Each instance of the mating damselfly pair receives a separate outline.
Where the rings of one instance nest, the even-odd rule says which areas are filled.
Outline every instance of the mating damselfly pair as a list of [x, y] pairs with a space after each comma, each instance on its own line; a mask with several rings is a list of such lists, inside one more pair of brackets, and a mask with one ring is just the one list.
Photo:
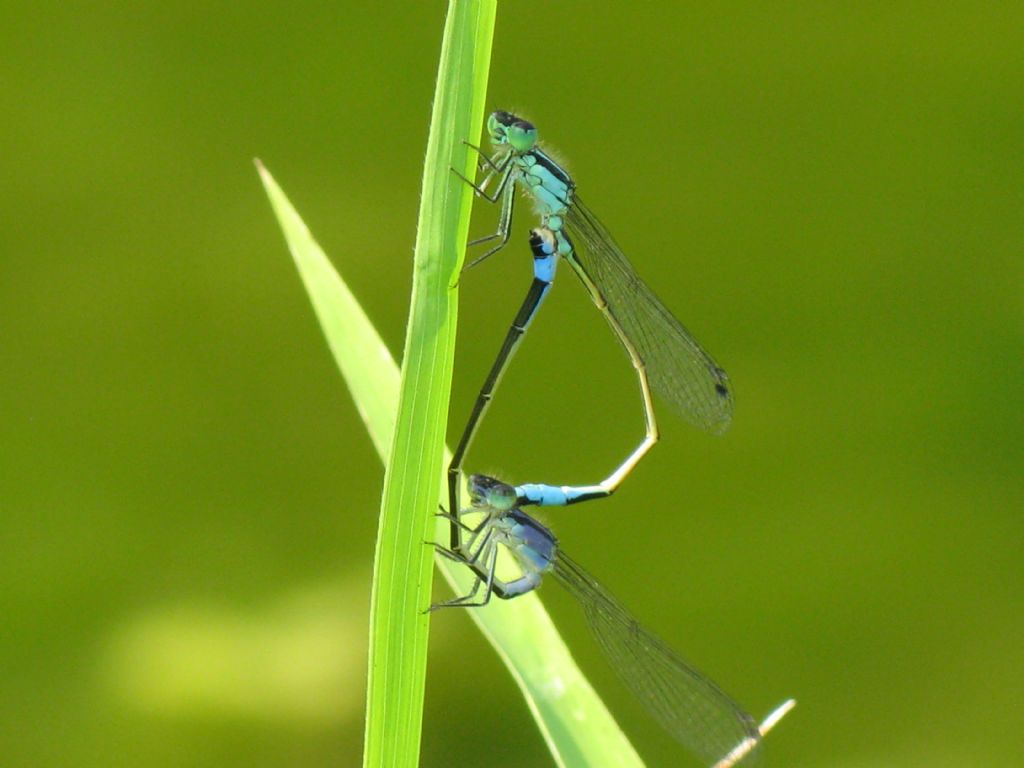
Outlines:
[[[501, 206], [497, 232], [470, 245], [498, 241], [468, 266], [474, 266], [505, 247], [509, 241], [517, 188], [531, 198], [541, 223], [529, 233], [535, 276], [479, 394], [448, 469], [450, 541], [439, 553], [471, 569], [476, 578], [472, 592], [433, 607], [482, 607], [493, 595], [506, 600], [536, 590], [545, 574], [551, 574], [581, 603], [593, 634], [625, 682], [663, 728], [706, 764], [721, 768], [756, 760], [762, 737], [794, 704], [788, 700], [760, 725], [717, 686], [640, 625], [601, 585], [561, 550], [553, 533], [521, 509], [528, 505], [561, 506], [605, 497], [614, 493], [659, 438], [652, 391], [668, 401], [681, 416], [712, 433], [727, 428], [734, 404], [728, 376], [638, 276], [607, 230], [580, 200], [571, 176], [538, 146], [536, 127], [513, 114], [499, 110], [488, 118], [488, 131], [495, 150], [491, 155], [469, 144], [480, 156], [479, 169], [485, 174], [479, 183], [463, 178], [482, 197]], [[644, 415], [645, 438], [608, 477], [596, 484], [576, 486], [529, 483], [514, 487], [482, 475], [470, 476], [470, 508], [461, 507], [462, 464], [505, 370], [553, 282], [559, 258], [568, 262], [628, 355], [637, 375]], [[512, 579], [499, 578], [496, 571], [500, 548], [510, 551], [520, 574]], [[483, 514], [482, 520], [467, 525], [464, 514]]]

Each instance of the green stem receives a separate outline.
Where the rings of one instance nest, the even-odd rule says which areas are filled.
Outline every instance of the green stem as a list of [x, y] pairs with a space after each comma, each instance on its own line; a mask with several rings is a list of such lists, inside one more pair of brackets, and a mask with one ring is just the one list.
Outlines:
[[415, 249], [413, 287], [402, 369], [397, 421], [385, 478], [374, 570], [364, 761], [365, 768], [412, 768], [418, 764], [429, 622], [424, 611], [430, 605], [433, 568], [432, 549], [423, 543], [433, 535], [432, 519], [436, 511], [449, 403], [457, 317], [456, 293], [451, 288], [464, 254], [472, 199], [469, 189], [449, 170], [456, 166], [471, 175], [471, 159], [461, 140], [480, 135], [497, 0], [450, 0], [428, 141]]

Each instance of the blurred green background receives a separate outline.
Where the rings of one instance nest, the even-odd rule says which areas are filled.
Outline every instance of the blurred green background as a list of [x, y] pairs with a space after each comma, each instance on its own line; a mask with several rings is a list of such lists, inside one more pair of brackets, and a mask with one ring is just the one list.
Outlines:
[[[568, 163], [582, 191], [644, 275], [732, 374], [738, 400], [732, 431], [712, 439], [663, 413], [663, 441], [612, 501], [548, 514], [564, 545], [635, 611], [757, 714], [794, 695], [801, 705], [770, 739], [768, 765], [852, 767], [1024, 764], [1024, 613], [1021, 609], [1024, 481], [1024, 193], [1024, 5], [1007, 3], [604, 4], [518, 0], [500, 5], [488, 107], [522, 110]], [[357, 766], [360, 754], [371, 561], [382, 469], [327, 350], [250, 162], [259, 155], [282, 184], [396, 353], [402, 348], [419, 186], [444, 3], [5, 4], [0, 32], [0, 574], [0, 747], [4, 766]], [[469, 464], [520, 481], [588, 482], [604, 475], [640, 436], [642, 423], [629, 364], [567, 270], [508, 375]], [[433, 620], [422, 765], [546, 766], [551, 760], [513, 684], [466, 617], [450, 612]], [[460, 426], [529, 278], [523, 214], [511, 250], [464, 277], [452, 425]], [[562, 594], [544, 593], [583, 664], [651, 765], [678, 765], [683, 756], [619, 686]], [[493, 211], [477, 206], [474, 232], [493, 228]]]

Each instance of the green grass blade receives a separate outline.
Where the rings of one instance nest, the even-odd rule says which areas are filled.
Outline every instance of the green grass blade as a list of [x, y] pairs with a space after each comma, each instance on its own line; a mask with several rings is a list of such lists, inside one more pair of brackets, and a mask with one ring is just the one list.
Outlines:
[[399, 389], [399, 370], [391, 354], [364, 312], [267, 169], [257, 159], [256, 164], [266, 192], [333, 356], [351, 392], [358, 411], [382, 460], [388, 456], [394, 431]]
[[432, 550], [423, 542], [431, 537], [443, 451], [448, 412], [457, 319], [457, 297], [451, 287], [463, 255], [471, 207], [470, 191], [450, 172], [453, 166], [465, 167], [469, 154], [460, 139], [480, 134], [497, 0], [451, 0], [446, 20], [427, 146], [414, 256], [412, 297], [401, 374], [396, 423], [386, 470], [374, 567], [364, 760], [365, 768], [415, 768], [419, 758], [429, 623], [425, 611], [431, 602]]

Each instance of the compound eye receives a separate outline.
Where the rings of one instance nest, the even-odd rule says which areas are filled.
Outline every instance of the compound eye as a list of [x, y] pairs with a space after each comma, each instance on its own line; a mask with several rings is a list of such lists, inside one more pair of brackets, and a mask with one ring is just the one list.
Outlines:
[[514, 488], [504, 483], [497, 482], [489, 491], [488, 496], [488, 505], [496, 509], [503, 510], [508, 510], [514, 507], [517, 500], [517, 495]]
[[531, 123], [524, 121], [520, 121], [507, 127], [507, 132], [508, 142], [512, 148], [521, 153], [530, 151], [535, 146], [537, 139], [537, 130]]

